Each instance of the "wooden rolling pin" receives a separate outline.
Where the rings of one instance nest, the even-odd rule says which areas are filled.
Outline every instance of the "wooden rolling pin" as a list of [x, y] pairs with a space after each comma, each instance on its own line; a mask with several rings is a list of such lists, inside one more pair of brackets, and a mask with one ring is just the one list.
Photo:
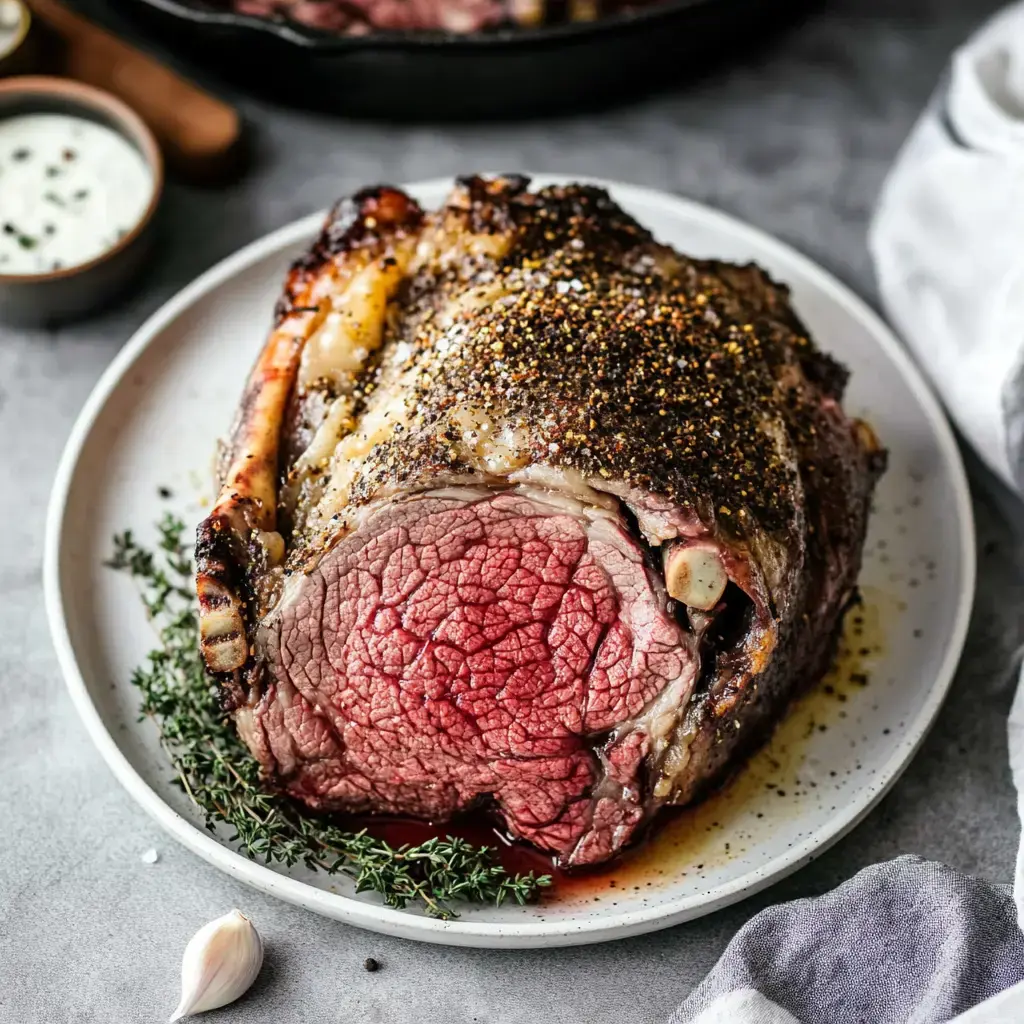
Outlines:
[[212, 183], [237, 173], [239, 163], [241, 126], [237, 111], [194, 85], [148, 55], [65, 7], [59, 0], [26, 0], [37, 22], [59, 37], [58, 71], [64, 75], [108, 91], [122, 99], [140, 115], [160, 141], [169, 169], [190, 181]]

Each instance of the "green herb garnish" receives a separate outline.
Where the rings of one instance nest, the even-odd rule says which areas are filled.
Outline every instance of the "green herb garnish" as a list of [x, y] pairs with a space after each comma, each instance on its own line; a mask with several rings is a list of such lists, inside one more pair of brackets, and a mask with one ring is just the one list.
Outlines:
[[135, 578], [142, 600], [158, 634], [159, 645], [131, 678], [142, 695], [141, 720], [149, 716], [157, 725], [163, 747], [176, 773], [176, 781], [203, 814], [209, 832], [222, 823], [234, 831], [230, 838], [250, 859], [345, 873], [355, 879], [357, 892], [376, 891], [388, 906], [400, 908], [419, 904], [428, 915], [446, 920], [458, 916], [452, 905], [460, 901], [500, 905], [506, 901], [527, 902], [552, 883], [550, 875], [509, 874], [495, 859], [492, 847], [476, 846], [458, 837], [434, 838], [418, 845], [392, 846], [364, 832], [351, 832], [302, 810], [297, 804], [262, 787], [257, 765], [217, 702], [217, 688], [207, 677], [199, 650], [191, 554], [183, 542], [185, 523], [167, 513], [158, 525], [159, 543], [156, 553], [140, 546], [129, 531], [114, 537], [114, 554], [106, 564]]

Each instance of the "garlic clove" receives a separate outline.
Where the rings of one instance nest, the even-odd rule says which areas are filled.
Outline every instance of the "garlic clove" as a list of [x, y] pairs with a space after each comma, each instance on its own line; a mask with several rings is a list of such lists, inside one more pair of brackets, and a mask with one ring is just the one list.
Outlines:
[[670, 596], [693, 608], [707, 611], [713, 609], [724, 593], [728, 580], [726, 571], [718, 552], [713, 548], [695, 545], [674, 545], [665, 550], [664, 567], [666, 588]]
[[236, 1000], [248, 990], [257, 977], [263, 962], [263, 943], [252, 922], [236, 909], [227, 914], [205, 925], [194, 935], [185, 948], [182, 964], [182, 992], [180, 1001], [168, 1023], [173, 1024], [181, 1018], [221, 1007]]

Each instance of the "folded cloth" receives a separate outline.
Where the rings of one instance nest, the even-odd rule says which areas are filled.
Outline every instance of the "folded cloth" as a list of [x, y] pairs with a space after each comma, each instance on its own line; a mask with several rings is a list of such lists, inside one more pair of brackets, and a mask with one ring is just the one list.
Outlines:
[[937, 1024], [955, 1019], [973, 1024], [1024, 1021], [1019, 1003], [1008, 1016], [962, 1017], [956, 1016], [1024, 980], [1024, 936], [1017, 925], [1015, 904], [1008, 891], [979, 879], [965, 876], [943, 865], [908, 856], [867, 868], [829, 894], [771, 907], [756, 915], [735, 937], [713, 970], [674, 1015], [670, 1024]]
[[1024, 25], [1024, 5], [1016, 5], [1000, 13], [954, 55], [949, 74], [913, 130], [883, 188], [868, 238], [886, 313], [940, 393], [953, 420], [982, 457], [1007, 483], [1020, 489], [1024, 482]]
[[[956, 424], [984, 461], [1018, 493], [1024, 493], [1024, 6], [1023, 2], [1000, 13], [955, 54], [947, 76], [907, 140], [884, 186], [868, 237], [885, 311], [939, 392]], [[762, 910], [738, 933], [712, 972], [675, 1013], [674, 1024], [1024, 1024], [1024, 852], [1018, 852], [1013, 899], [1006, 890], [911, 856], [868, 868], [830, 894]], [[1024, 683], [1009, 716], [1009, 749], [1019, 808], [1024, 818]]]

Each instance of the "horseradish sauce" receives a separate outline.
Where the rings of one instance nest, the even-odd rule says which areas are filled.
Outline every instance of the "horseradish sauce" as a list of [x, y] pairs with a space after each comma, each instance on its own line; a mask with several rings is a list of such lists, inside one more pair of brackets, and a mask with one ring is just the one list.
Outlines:
[[87, 263], [113, 247], [140, 222], [151, 201], [155, 186], [152, 172], [138, 150], [116, 131], [84, 118], [64, 114], [34, 113], [0, 119], [0, 275], [47, 273]]

